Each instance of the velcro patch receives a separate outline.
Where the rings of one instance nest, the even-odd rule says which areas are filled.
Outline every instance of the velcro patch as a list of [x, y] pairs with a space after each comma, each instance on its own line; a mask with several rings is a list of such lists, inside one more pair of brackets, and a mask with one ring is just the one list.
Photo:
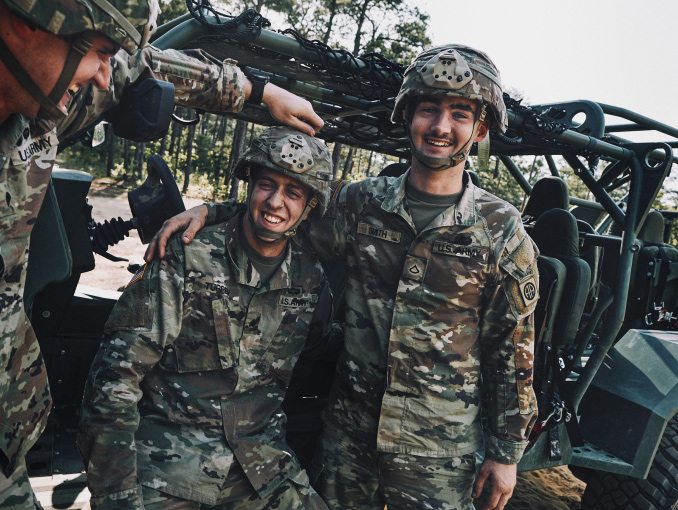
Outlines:
[[487, 248], [480, 247], [466, 246], [440, 241], [436, 241], [433, 246], [433, 253], [438, 254], [474, 259], [485, 262], [487, 260], [488, 252]]
[[147, 264], [144, 264], [143, 266], [139, 268], [132, 278], [124, 288], [128, 288], [133, 284], [139, 281], [143, 278]]
[[293, 308], [308, 308], [317, 303], [318, 299], [318, 294], [312, 294], [304, 296], [300, 296], [294, 293], [289, 293], [291, 294], [281, 295], [279, 299], [279, 304], [284, 307]]
[[536, 280], [534, 274], [530, 274], [525, 277], [519, 281], [520, 295], [526, 308], [532, 305], [538, 298], [538, 292]]

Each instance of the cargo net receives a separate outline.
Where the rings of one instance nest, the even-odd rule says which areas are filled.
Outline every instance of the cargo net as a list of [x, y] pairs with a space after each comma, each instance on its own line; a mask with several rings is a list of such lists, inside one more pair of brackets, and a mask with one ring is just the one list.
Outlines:
[[[304, 66], [323, 78], [325, 82], [343, 85], [360, 98], [371, 101], [378, 101], [391, 109], [401, 85], [406, 66], [396, 63], [377, 53], [367, 53], [357, 57], [345, 50], [332, 49], [321, 41], [305, 39], [295, 29], [287, 29], [278, 32], [293, 37], [304, 50], [315, 53], [316, 63], [305, 62]], [[209, 0], [185, 0], [189, 11], [200, 23], [206, 26], [221, 39], [226, 39], [246, 48], [249, 52], [268, 59], [290, 60], [288, 56], [271, 50], [261, 48], [251, 43], [260, 33], [262, 29], [271, 27], [270, 21], [253, 9], [249, 9], [237, 16], [230, 16], [219, 12], [210, 4]]]

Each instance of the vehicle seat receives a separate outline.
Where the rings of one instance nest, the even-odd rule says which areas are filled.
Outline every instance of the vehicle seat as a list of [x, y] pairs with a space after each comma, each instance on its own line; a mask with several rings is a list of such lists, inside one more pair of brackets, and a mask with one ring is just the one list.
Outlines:
[[550, 176], [538, 180], [533, 186], [532, 191], [522, 212], [523, 223], [529, 229], [539, 217], [547, 211], [557, 208], [565, 210], [569, 210], [569, 193], [567, 185], [564, 180], [558, 177]]
[[665, 322], [666, 317], [660, 317], [658, 312], [662, 310], [675, 313], [678, 303], [678, 249], [664, 243], [664, 216], [658, 211], [654, 210], [649, 212], [638, 236], [643, 245], [638, 254], [637, 268], [631, 281], [626, 313], [626, 320], [630, 327], [660, 327], [658, 323]]
[[591, 270], [589, 266], [579, 255], [579, 234], [577, 228], [577, 221], [569, 211], [559, 208], [546, 211], [536, 221], [530, 235], [540, 250], [541, 255], [554, 258], [564, 265], [566, 272], [563, 293], [554, 322], [552, 341], [555, 348], [572, 345], [575, 339], [586, 302], [591, 280]]

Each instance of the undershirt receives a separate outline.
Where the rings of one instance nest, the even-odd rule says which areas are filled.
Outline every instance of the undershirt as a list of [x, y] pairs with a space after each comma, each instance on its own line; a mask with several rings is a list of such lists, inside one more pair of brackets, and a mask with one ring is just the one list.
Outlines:
[[416, 228], [417, 232], [421, 232], [432, 220], [448, 208], [457, 204], [461, 197], [463, 191], [448, 195], [444, 195], [432, 194], [418, 189], [411, 185], [408, 180], [405, 191], [407, 201], [408, 209]]
[[[262, 255], [251, 246], [246, 236], [241, 221], [240, 226], [240, 237], [243, 241], [243, 249], [246, 255], [250, 260], [260, 276], [260, 282], [263, 284], [268, 281], [278, 268], [286, 256], [286, 249], [283, 249], [279, 255], [272, 257], [267, 257]], [[245, 218], [243, 221], [247, 221]]]

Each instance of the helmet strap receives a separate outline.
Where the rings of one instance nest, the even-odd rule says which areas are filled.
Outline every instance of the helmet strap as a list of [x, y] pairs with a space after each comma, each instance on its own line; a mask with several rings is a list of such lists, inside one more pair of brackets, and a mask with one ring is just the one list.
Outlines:
[[72, 45], [61, 73], [48, 97], [46, 96], [20, 63], [2, 39], [0, 39], [0, 58], [18, 82], [32, 97], [40, 106], [38, 117], [56, 120], [63, 119], [66, 115], [57, 105], [67, 90], [74, 75], [82, 59], [90, 49], [96, 36], [96, 33], [82, 33]]
[[288, 230], [281, 232], [270, 231], [255, 224], [250, 205], [253, 186], [253, 181], [248, 168], [248, 175], [247, 218], [254, 233], [263, 243], [273, 243], [283, 239], [287, 239], [295, 235], [298, 227], [304, 219], [318, 203], [318, 199], [315, 195], [308, 201], [304, 210], [296, 222]]
[[483, 103], [480, 110], [476, 116], [474, 122], [472, 133], [468, 140], [454, 155], [446, 157], [438, 158], [425, 155], [415, 147], [409, 127], [408, 123], [405, 124], [407, 133], [410, 143], [412, 156], [430, 170], [441, 171], [456, 166], [461, 163], [467, 158], [475, 138], [483, 121], [485, 120], [487, 110]]

